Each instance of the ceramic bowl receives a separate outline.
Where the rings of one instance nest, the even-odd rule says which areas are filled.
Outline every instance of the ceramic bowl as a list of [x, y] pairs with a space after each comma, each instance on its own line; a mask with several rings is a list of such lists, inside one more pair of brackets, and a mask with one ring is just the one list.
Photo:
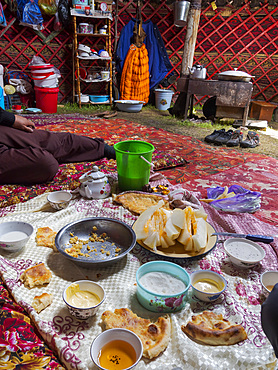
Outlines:
[[105, 58], [109, 58], [109, 53], [106, 51], [104, 50], [100, 52], [99, 55], [100, 57]]
[[[154, 312], [165, 313], [178, 311], [185, 307], [187, 294], [190, 286], [190, 277], [188, 273], [180, 266], [174, 263], [165, 261], [151, 261], [153, 262], [148, 262], [138, 268], [136, 275], [137, 289], [137, 298], [141, 305], [147, 309]], [[147, 289], [142, 282], [141, 278], [146, 274], [153, 272], [159, 272], [166, 273], [177, 279], [181, 280], [183, 287], [181, 290], [172, 294], [167, 293], [165, 294], [160, 292], [155, 294], [154, 290], [157, 288], [155, 286], [153, 290], [150, 288]]]
[[278, 283], [278, 271], [266, 271], [260, 276], [260, 280], [263, 287], [265, 293], [270, 293], [275, 284]]
[[115, 100], [116, 105], [118, 109], [125, 112], [136, 113], [141, 111], [144, 103], [146, 103], [142, 101], [132, 100]]
[[79, 44], [78, 49], [79, 51], [84, 52], [90, 53], [91, 50], [90, 47], [82, 44]]
[[[89, 95], [83, 94], [81, 94], [80, 99], [81, 103], [88, 103], [89, 101]], [[79, 101], [79, 96], [77, 95], [76, 95], [78, 103]]]
[[224, 243], [224, 248], [226, 253], [229, 257], [230, 261], [236, 266], [242, 268], [251, 268], [261, 261], [265, 256], [265, 251], [261, 246], [254, 242], [246, 239], [240, 238], [229, 238]]
[[[101, 304], [103, 303], [106, 297], [105, 292], [101, 285], [93, 281], [87, 280], [80, 280], [75, 282], [68, 284], [63, 293], [63, 299], [72, 315], [79, 319], [87, 319], [90, 317], [95, 315], [99, 309]], [[98, 304], [88, 307], [77, 307], [69, 302], [70, 298], [70, 289], [74, 284], [78, 285], [80, 290], [87, 291], [91, 292], [98, 296], [100, 300]]]
[[[226, 290], [227, 284], [226, 280], [219, 274], [210, 270], [200, 270], [193, 272], [190, 277], [191, 279], [191, 284], [193, 291], [193, 295], [198, 298], [198, 299], [203, 301], [208, 302], [214, 301], [219, 298], [222, 293]], [[212, 285], [219, 291], [216, 292], [207, 292], [203, 291], [199, 286], [198, 288], [194, 286], [199, 280], [203, 281], [203, 286], [204, 286], [206, 282], [207, 284]]]
[[[116, 328], [114, 329], [110, 329], [103, 332], [96, 337], [93, 342], [91, 346], [90, 353], [92, 360], [97, 367], [102, 370], [106, 370], [107, 368], [100, 365], [99, 358], [101, 351], [105, 350], [105, 346], [107, 346], [110, 342], [117, 341], [121, 341], [126, 342], [123, 349], [128, 349], [128, 346], [131, 345], [135, 351], [134, 360], [133, 364], [125, 368], [121, 367], [121, 369], [126, 370], [131, 369], [137, 365], [141, 358], [143, 353], [143, 347], [142, 343], [140, 339], [136, 334], [129, 330], [120, 328]], [[113, 352], [110, 353], [113, 355]]]
[[21, 250], [26, 244], [33, 232], [33, 226], [29, 223], [17, 221], [13, 221], [9, 222], [5, 222], [0, 224], [0, 248], [7, 252], [17, 252]]
[[62, 191], [58, 191], [54, 192], [48, 194], [47, 199], [49, 203], [54, 209], [59, 210], [63, 209], [67, 207], [69, 203], [72, 198], [72, 196], [69, 192], [61, 190]]

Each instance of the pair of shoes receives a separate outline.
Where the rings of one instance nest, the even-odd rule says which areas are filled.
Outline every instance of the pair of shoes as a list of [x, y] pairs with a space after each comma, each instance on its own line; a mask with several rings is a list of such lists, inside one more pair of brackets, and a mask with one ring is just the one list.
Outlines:
[[233, 131], [231, 138], [227, 141], [226, 145], [230, 147], [234, 147], [240, 145], [243, 139], [243, 132], [242, 134], [241, 130], [237, 129], [238, 130]]
[[243, 135], [241, 131], [239, 130], [234, 130], [236, 131], [231, 130], [225, 131], [225, 129], [220, 129], [222, 130], [216, 130], [211, 134], [206, 137], [205, 136], [205, 141], [210, 143], [214, 143], [216, 145], [226, 145], [230, 147], [234, 147], [239, 145], [242, 141], [243, 139]]
[[214, 143], [214, 140], [221, 134], [225, 132], [225, 129], [221, 129], [219, 130], [213, 130], [215, 131], [211, 134], [210, 135], [206, 136], [204, 140], [208, 143]]
[[260, 145], [260, 141], [259, 136], [256, 132], [252, 131], [248, 131], [246, 139], [240, 143], [240, 146], [244, 148], [254, 148]]

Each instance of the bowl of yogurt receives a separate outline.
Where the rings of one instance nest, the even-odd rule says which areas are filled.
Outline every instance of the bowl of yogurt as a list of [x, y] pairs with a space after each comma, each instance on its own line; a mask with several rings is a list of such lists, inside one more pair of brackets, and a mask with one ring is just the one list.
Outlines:
[[94, 281], [86, 280], [80, 280], [75, 282], [68, 284], [63, 293], [63, 299], [67, 306], [70, 313], [74, 316], [79, 319], [87, 319], [90, 317], [95, 315], [104, 301], [106, 297], [105, 292], [102, 286]]
[[207, 302], [211, 302], [217, 300], [224, 291], [226, 290], [227, 284], [226, 280], [219, 274], [213, 271], [209, 270], [199, 270], [192, 273], [190, 277], [191, 279], [191, 284], [193, 291], [193, 296], [197, 297], [200, 300]]
[[33, 226], [29, 223], [18, 221], [13, 221], [9, 222], [5, 222], [0, 225], [0, 249], [6, 252], [11, 252], [13, 253], [22, 250], [28, 241], [33, 232]]
[[246, 239], [240, 238], [229, 238], [224, 243], [224, 249], [230, 260], [235, 266], [242, 268], [251, 268], [261, 261], [265, 256], [265, 250], [258, 244], [252, 241]]
[[136, 292], [139, 303], [144, 307], [150, 311], [162, 313], [161, 312], [167, 313], [179, 311], [184, 308], [190, 284], [190, 277], [184, 268], [174, 263], [165, 261], [152, 261], [140, 266], [136, 273], [137, 290]]

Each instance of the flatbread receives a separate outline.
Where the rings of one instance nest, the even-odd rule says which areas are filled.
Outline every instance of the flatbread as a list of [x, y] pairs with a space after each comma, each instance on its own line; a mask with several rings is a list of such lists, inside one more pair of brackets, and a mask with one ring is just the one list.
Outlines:
[[37, 311], [35, 312], [39, 313], [51, 304], [53, 300], [53, 294], [45, 293], [40, 294], [42, 295], [36, 296], [35, 296], [32, 302], [32, 307]]
[[137, 215], [139, 215], [145, 211], [147, 209], [152, 206], [157, 204], [160, 200], [163, 200], [165, 204], [162, 208], [170, 209], [170, 205], [168, 201], [163, 197], [155, 194], [150, 193], [136, 192], [130, 192], [132, 191], [128, 192], [122, 193], [118, 195], [113, 199], [116, 203], [120, 204], [131, 212]]
[[223, 346], [232, 345], [238, 343], [247, 339], [247, 335], [244, 329], [241, 325], [237, 325], [230, 322], [227, 319], [223, 318], [222, 314], [218, 314], [209, 311], [205, 311], [201, 314], [192, 316], [191, 321], [189, 321], [187, 325], [182, 325], [181, 328], [184, 333], [191, 339], [198, 343], [207, 345], [218, 346]]
[[40, 263], [33, 266], [27, 269], [21, 274], [20, 279], [24, 284], [27, 287], [32, 288], [36, 286], [41, 286], [50, 282], [52, 275], [51, 270], [47, 269], [44, 263]]
[[55, 237], [57, 233], [52, 230], [51, 228], [47, 227], [40, 227], [42, 228], [38, 228], [36, 236], [36, 242], [38, 246], [48, 247], [54, 249], [52, 250], [57, 251], [55, 244]]
[[124, 328], [132, 331], [139, 336], [142, 342], [143, 346], [143, 356], [150, 359], [157, 357], [160, 353], [164, 351], [168, 345], [171, 333], [170, 316], [159, 317], [155, 323], [151, 323], [150, 320], [139, 317], [130, 310], [126, 308], [121, 308], [119, 309], [115, 309], [114, 313], [110, 311], [105, 311], [102, 315], [102, 319], [105, 329], [118, 328]]

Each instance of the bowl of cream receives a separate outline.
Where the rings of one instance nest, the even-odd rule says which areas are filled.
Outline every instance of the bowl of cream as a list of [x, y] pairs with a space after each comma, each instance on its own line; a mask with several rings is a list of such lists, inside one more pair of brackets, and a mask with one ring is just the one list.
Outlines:
[[25, 246], [33, 232], [33, 226], [29, 223], [18, 221], [13, 221], [9, 222], [5, 222], [0, 225], [0, 247], [3, 251], [8, 252], [12, 252], [12, 253], [20, 251]]
[[226, 253], [229, 257], [230, 261], [236, 266], [242, 268], [251, 268], [261, 261], [265, 256], [265, 252], [263, 248], [258, 244], [252, 241], [246, 239], [240, 238], [229, 238], [224, 243], [224, 248]]
[[95, 315], [98, 310], [100, 306], [104, 301], [106, 297], [105, 292], [101, 285], [93, 281], [87, 280], [79, 280], [68, 285], [64, 290], [63, 295], [63, 299], [72, 315], [79, 319], [86, 319], [90, 317]]
[[198, 299], [206, 302], [210, 302], [214, 301], [219, 298], [222, 293], [226, 290], [227, 284], [226, 280], [219, 274], [213, 271], [209, 270], [199, 270], [192, 273], [190, 277], [191, 279], [191, 284], [193, 291], [193, 296], [197, 297]]
[[179, 311], [184, 308], [190, 284], [190, 277], [184, 268], [174, 263], [165, 261], [152, 261], [140, 266], [136, 273], [137, 291], [137, 298], [140, 304], [147, 309], [154, 312], [162, 312], [167, 313]]

